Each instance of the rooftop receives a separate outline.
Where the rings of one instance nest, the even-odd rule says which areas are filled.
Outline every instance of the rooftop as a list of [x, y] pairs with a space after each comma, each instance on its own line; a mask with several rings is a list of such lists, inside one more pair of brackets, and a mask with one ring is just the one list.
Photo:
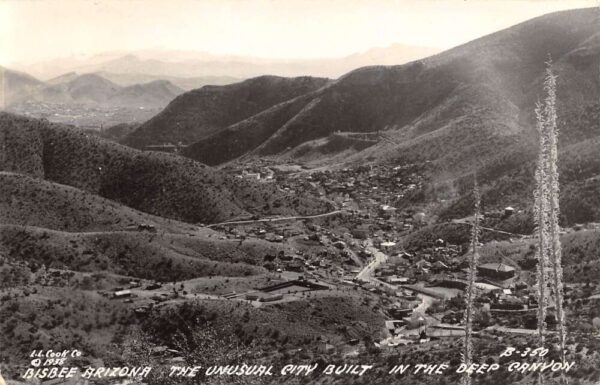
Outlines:
[[490, 270], [492, 270], [506, 272], [514, 271], [516, 269], [508, 265], [501, 263], [488, 263], [486, 264], [480, 265], [479, 268]]

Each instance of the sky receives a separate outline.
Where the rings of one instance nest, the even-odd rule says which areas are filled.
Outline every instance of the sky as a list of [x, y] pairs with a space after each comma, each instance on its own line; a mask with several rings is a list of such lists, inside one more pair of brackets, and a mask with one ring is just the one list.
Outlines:
[[600, 0], [329, 0], [0, 0], [0, 63], [8, 66], [12, 63], [29, 64], [55, 58], [73, 57], [113, 51], [134, 51], [148, 49], [162, 49], [209, 52], [209, 53], [269, 58], [302, 59], [341, 57], [375, 47], [385, 47], [397, 43], [446, 49], [543, 14], [566, 9], [600, 6]]

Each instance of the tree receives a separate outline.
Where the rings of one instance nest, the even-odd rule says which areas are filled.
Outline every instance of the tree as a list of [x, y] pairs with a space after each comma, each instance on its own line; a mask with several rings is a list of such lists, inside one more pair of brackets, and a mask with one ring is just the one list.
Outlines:
[[234, 385], [260, 385], [266, 383], [268, 378], [249, 376], [205, 376], [204, 371], [211, 365], [226, 365], [257, 364], [251, 360], [257, 360], [262, 354], [262, 350], [254, 343], [246, 346], [236, 339], [233, 326], [226, 321], [217, 328], [206, 320], [199, 318], [186, 321], [182, 317], [177, 317], [182, 323], [167, 345], [178, 351], [187, 366], [200, 366], [204, 369], [200, 371], [196, 377], [172, 377], [168, 375], [170, 366], [165, 364], [164, 359], [154, 356], [152, 352], [157, 345], [153, 338], [137, 328], [129, 332], [130, 336], [124, 345], [122, 357], [129, 366], [154, 366], [153, 374], [146, 379], [149, 385], [183, 385], [187, 384]]

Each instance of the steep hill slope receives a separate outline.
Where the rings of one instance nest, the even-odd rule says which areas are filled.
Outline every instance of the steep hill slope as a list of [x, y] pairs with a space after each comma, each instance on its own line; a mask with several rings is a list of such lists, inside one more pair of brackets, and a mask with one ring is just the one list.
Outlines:
[[598, 76], [591, 76], [598, 67], [598, 27], [600, 20], [600, 10], [595, 8], [562, 12], [543, 16], [482, 38], [432, 57], [401, 66], [361, 68], [318, 90], [289, 102], [282, 103], [214, 134], [189, 147], [183, 154], [209, 164], [218, 164], [245, 154], [270, 155], [282, 153], [307, 141], [325, 137], [336, 131], [363, 132], [385, 131], [395, 144], [383, 143], [355, 156], [354, 160], [359, 162], [370, 156], [382, 160], [436, 160], [443, 173], [463, 174], [476, 163], [485, 164], [498, 156], [498, 147], [505, 153], [529, 152], [533, 145], [532, 114], [533, 104], [541, 90], [540, 79], [548, 54], [555, 60], [560, 79], [559, 89], [565, 89], [563, 107], [568, 108], [600, 95]]
[[296, 78], [284, 78], [272, 76], [262, 76], [231, 85], [221, 86], [207, 86], [185, 93], [174, 100], [158, 115], [144, 124], [125, 139], [123, 143], [138, 148], [148, 144], [154, 144], [166, 142], [177, 143], [177, 142], [190, 143], [206, 137], [227, 126], [243, 120], [272, 106], [315, 90], [326, 84], [328, 80], [321, 78], [302, 77]]
[[273, 185], [236, 179], [192, 160], [169, 154], [139, 151], [104, 140], [76, 129], [53, 124], [43, 121], [2, 113], [0, 117], [0, 148], [8, 149], [0, 159], [0, 169], [29, 175], [80, 189], [118, 202], [141, 211], [164, 217], [191, 222], [217, 222], [254, 213], [259, 214], [285, 214], [323, 212], [329, 208], [322, 202], [282, 193]]

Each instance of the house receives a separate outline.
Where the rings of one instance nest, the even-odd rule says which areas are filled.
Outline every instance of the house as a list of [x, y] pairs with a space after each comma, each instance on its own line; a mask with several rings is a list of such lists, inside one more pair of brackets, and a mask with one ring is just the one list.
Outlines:
[[386, 278], [386, 281], [391, 284], [397, 284], [395, 285], [402, 284], [409, 284], [411, 281], [411, 279], [407, 277], [391, 276]]

